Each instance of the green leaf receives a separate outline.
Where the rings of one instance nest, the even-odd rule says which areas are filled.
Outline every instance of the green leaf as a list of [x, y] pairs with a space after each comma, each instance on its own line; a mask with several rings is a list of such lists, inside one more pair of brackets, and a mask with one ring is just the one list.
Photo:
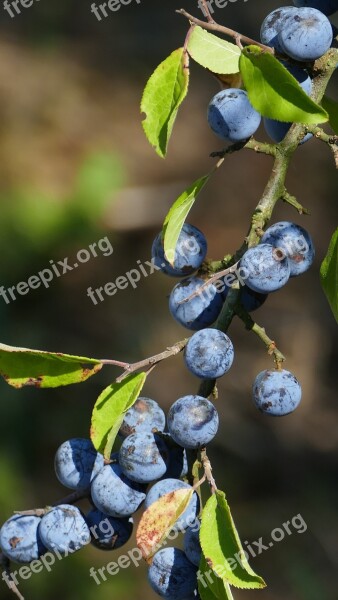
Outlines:
[[34, 386], [38, 388], [51, 388], [83, 382], [96, 373], [102, 368], [102, 364], [99, 360], [90, 358], [74, 356], [66, 354], [49, 352], [9, 346], [4, 344], [0, 344], [0, 373], [9, 384], [16, 388], [20, 388], [24, 386]]
[[325, 95], [322, 101], [322, 105], [329, 115], [329, 122], [331, 127], [336, 134], [338, 134], [338, 103], [332, 99]]
[[281, 121], [308, 124], [318, 124], [328, 120], [328, 113], [308, 97], [297, 81], [279, 61], [271, 54], [256, 46], [247, 46], [242, 52], [240, 59], [240, 71], [251, 103], [262, 116]]
[[247, 560], [224, 493], [220, 491], [218, 491], [210, 497], [205, 506], [202, 515], [202, 520], [200, 532], [200, 540], [203, 553], [207, 563], [214, 573], [229, 584], [239, 588], [248, 589], [257, 589], [265, 587], [265, 581], [252, 570]]
[[141, 549], [142, 555], [145, 560], [149, 561], [165, 541], [169, 535], [174, 524], [187, 508], [191, 500], [194, 490], [192, 489], [179, 489], [161, 496], [158, 500], [149, 506], [144, 512], [139, 523], [136, 535], [137, 546]]
[[210, 177], [210, 174], [209, 174], [197, 180], [179, 196], [170, 209], [165, 219], [163, 227], [163, 235], [165, 256], [172, 265], [174, 261], [175, 251], [177, 242], [183, 226], [188, 215], [198, 195]]
[[190, 55], [197, 63], [213, 72], [217, 74], [231, 74], [239, 72], [239, 59], [241, 52], [240, 48], [234, 44], [226, 41], [204, 30], [201, 27], [195, 26], [189, 38], [187, 49]]
[[141, 111], [145, 113], [146, 117], [142, 124], [148, 140], [155, 148], [160, 157], [164, 158], [167, 152], [168, 143], [170, 138], [179, 107], [187, 95], [189, 82], [189, 72], [188, 65], [184, 65], [186, 55], [183, 48], [180, 48], [175, 51], [159, 65], [151, 76], [146, 85], [141, 102]]
[[322, 263], [320, 270], [321, 283], [336, 320], [338, 323], [338, 227], [331, 238], [331, 239], [328, 251], [326, 256]]
[[121, 425], [123, 421], [125, 412], [135, 403], [141, 391], [147, 376], [146, 372], [142, 372], [137, 374], [131, 374], [118, 383], [114, 383], [107, 387], [101, 394], [97, 400], [93, 410], [92, 416], [90, 436], [95, 448], [109, 460], [114, 442]]
[[230, 587], [225, 581], [217, 576], [208, 565], [203, 554], [199, 566], [198, 589], [201, 600], [234, 600]]

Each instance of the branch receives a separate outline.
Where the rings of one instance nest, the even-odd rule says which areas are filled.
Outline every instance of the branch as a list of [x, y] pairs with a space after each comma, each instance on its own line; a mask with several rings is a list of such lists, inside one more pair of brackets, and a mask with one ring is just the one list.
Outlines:
[[132, 364], [128, 364], [125, 369], [125, 370], [116, 380], [117, 383], [121, 382], [122, 380], [130, 374], [141, 369], [148, 369], [152, 368], [164, 360], [170, 357], [174, 356], [178, 354], [184, 349], [186, 345], [188, 340], [184, 338], [184, 340], [178, 342], [174, 345], [168, 348], [164, 351], [158, 354], [141, 361]]
[[238, 305], [236, 307], [236, 313], [245, 325], [246, 329], [254, 332], [261, 340], [265, 345], [267, 349], [269, 355], [273, 355], [275, 363], [277, 368], [280, 369], [282, 364], [286, 359], [285, 357], [278, 349], [275, 342], [267, 335], [265, 329], [259, 326], [252, 318], [243, 308], [242, 306]]
[[269, 181], [268, 181], [262, 197], [257, 206], [252, 216], [251, 226], [247, 238], [247, 245], [249, 248], [256, 245], [260, 242], [261, 232], [271, 217], [275, 206], [277, 202], [283, 195], [285, 188], [285, 182], [287, 171], [291, 157], [294, 151], [288, 149], [282, 152], [277, 145], [277, 151]]
[[256, 151], [254, 152], [272, 156], [276, 157], [276, 145], [257, 141], [253, 138], [242, 142], [238, 142], [229, 146], [221, 151], [212, 152], [209, 157], [216, 158], [224, 158], [225, 155], [234, 153], [243, 149], [248, 149]]
[[249, 45], [255, 45], [259, 47], [272, 54], [274, 54], [274, 49], [258, 42], [227, 27], [218, 24], [213, 20], [206, 22], [199, 19], [193, 16], [189, 13], [183, 9], [175, 11], [186, 18], [192, 23], [199, 26], [204, 29], [212, 31], [216, 31], [230, 37], [234, 39], [238, 46], [242, 42]]

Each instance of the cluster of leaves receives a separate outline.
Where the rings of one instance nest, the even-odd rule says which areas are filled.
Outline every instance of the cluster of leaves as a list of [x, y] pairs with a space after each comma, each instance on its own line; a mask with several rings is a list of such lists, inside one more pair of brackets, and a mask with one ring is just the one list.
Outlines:
[[[241, 50], [237, 45], [224, 40], [206, 31], [198, 26], [192, 26], [187, 35], [185, 46], [176, 50], [157, 67], [146, 85], [141, 103], [141, 110], [146, 116], [143, 122], [143, 127], [148, 140], [162, 159], [166, 156], [169, 141], [180, 106], [188, 94], [190, 70], [189, 69], [189, 57], [232, 87], [239, 87], [243, 83], [252, 105], [264, 117], [284, 122], [300, 123], [306, 125], [316, 125], [329, 121], [334, 132], [338, 134], [338, 103], [325, 96], [320, 106], [307, 95], [293, 76], [274, 55], [255, 45], [249, 45]], [[181, 194], [173, 204], [164, 220], [163, 229], [164, 250], [168, 260], [172, 257], [182, 228], [199, 194], [210, 178], [215, 168], [210, 173], [198, 179]], [[322, 284], [336, 319], [338, 322], [337, 296], [338, 276], [337, 269], [333, 265], [337, 257], [337, 231], [332, 238], [328, 255], [322, 266]]]
[[[200, 533], [203, 557], [200, 567], [201, 574], [199, 586], [202, 600], [229, 600], [233, 597], [229, 586], [250, 589], [261, 588], [265, 586], [264, 580], [253, 572], [248, 563], [228, 505], [224, 493], [217, 490], [208, 500], [202, 512]], [[86, 380], [100, 370], [104, 363], [96, 359], [12, 347], [0, 344], [0, 371], [8, 383], [16, 388], [31, 385], [41, 388], [50, 388], [78, 383]], [[116, 437], [126, 412], [134, 403], [140, 394], [147, 377], [147, 372], [129, 374], [121, 382], [111, 384], [101, 394], [95, 404], [92, 417], [91, 438], [95, 447], [109, 460]], [[161, 498], [147, 509], [142, 516], [137, 533], [137, 543], [146, 561], [150, 562], [154, 554], [165, 542], [170, 533], [172, 525], [187, 508], [194, 490], [178, 490]], [[233, 563], [236, 557], [235, 568]]]
[[[225, 495], [222, 491], [216, 490], [207, 501], [203, 509], [201, 517], [200, 538], [202, 550], [202, 557], [199, 569], [199, 593], [202, 600], [229, 600], [233, 599], [230, 586], [242, 589], [260, 589], [266, 586], [264, 580], [252, 570], [248, 562], [230, 511]], [[140, 521], [136, 537], [138, 546], [147, 562], [151, 562], [153, 555], [166, 541], [174, 524], [178, 518], [186, 509], [192, 497], [193, 489], [181, 489], [163, 496], [145, 511]]]

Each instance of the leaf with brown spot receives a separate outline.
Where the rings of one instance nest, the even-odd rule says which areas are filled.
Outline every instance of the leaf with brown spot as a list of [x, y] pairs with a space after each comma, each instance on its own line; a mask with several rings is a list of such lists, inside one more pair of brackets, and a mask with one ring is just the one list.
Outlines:
[[136, 537], [137, 546], [141, 550], [143, 558], [149, 562], [155, 553], [163, 544], [168, 536], [174, 524], [186, 509], [195, 490], [191, 489], [179, 489], [164, 495], [157, 501], [152, 504], [143, 514], [137, 530]]
[[73, 384], [82, 382], [98, 372], [102, 367], [101, 361], [97, 359], [82, 357], [59, 353], [36, 350], [9, 346], [4, 344], [0, 344], [0, 373], [8, 384], [16, 388], [21, 388], [25, 386], [33, 386], [39, 388], [51, 388]]

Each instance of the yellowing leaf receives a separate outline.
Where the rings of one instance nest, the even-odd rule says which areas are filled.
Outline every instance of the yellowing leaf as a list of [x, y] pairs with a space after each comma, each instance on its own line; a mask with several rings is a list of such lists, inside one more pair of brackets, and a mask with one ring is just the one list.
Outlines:
[[110, 459], [111, 451], [116, 437], [124, 418], [125, 413], [136, 401], [141, 391], [146, 379], [147, 374], [143, 372], [136, 374], [131, 374], [124, 379], [119, 383], [114, 383], [106, 388], [100, 395], [95, 404], [92, 415], [90, 437], [96, 449], [105, 456], [106, 459]]
[[239, 72], [239, 59], [241, 52], [240, 48], [236, 45], [220, 38], [206, 31], [197, 25], [193, 30], [189, 38], [187, 48], [190, 55], [197, 63], [213, 72], [217, 74], [231, 74]]
[[24, 386], [33, 386], [39, 388], [51, 388], [83, 382], [96, 373], [102, 368], [102, 364], [99, 360], [90, 358], [74, 356], [66, 354], [21, 348], [0, 344], [0, 373], [4, 378], [8, 384], [16, 388], [20, 388]]
[[189, 82], [189, 70], [187, 66], [184, 62], [185, 58], [184, 48], [180, 48], [176, 50], [158, 66], [148, 81], [145, 87], [141, 103], [141, 111], [145, 113], [146, 117], [142, 124], [148, 140], [155, 148], [160, 157], [164, 158], [167, 152], [168, 143], [170, 138], [179, 107], [187, 95]]
[[195, 490], [191, 489], [178, 489], [163, 496], [157, 501], [152, 504], [143, 514], [137, 530], [136, 537], [137, 545], [140, 549], [144, 558], [149, 561], [166, 539], [177, 520], [186, 509]]

